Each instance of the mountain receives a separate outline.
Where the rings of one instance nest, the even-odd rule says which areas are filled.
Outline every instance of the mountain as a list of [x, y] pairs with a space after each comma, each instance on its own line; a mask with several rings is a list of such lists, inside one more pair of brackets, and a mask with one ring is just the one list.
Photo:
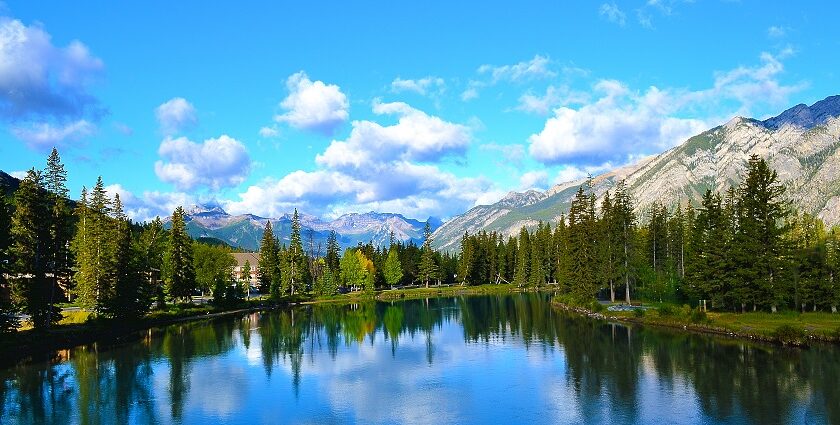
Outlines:
[[[313, 247], [317, 252], [319, 243], [323, 253], [327, 240], [331, 231], [335, 231], [340, 245], [344, 248], [372, 241], [374, 245], [387, 245], [392, 231], [396, 241], [422, 243], [425, 222], [406, 218], [399, 214], [369, 212], [364, 214], [356, 213], [345, 214], [331, 221], [324, 221], [312, 215], [300, 214], [301, 232], [305, 248], [309, 250], [309, 241], [312, 240]], [[252, 250], [258, 250], [266, 222], [270, 220], [275, 234], [282, 243], [288, 244], [290, 240], [292, 215], [287, 213], [277, 218], [265, 218], [250, 214], [230, 215], [219, 206], [207, 205], [187, 208], [185, 218], [187, 231], [194, 238], [215, 238], [232, 246]], [[440, 221], [434, 218], [429, 218], [430, 225], [433, 231], [440, 225]]]
[[[798, 209], [817, 215], [829, 225], [840, 225], [840, 96], [831, 96], [810, 106], [801, 103], [776, 116], [762, 121], [749, 118], [739, 117], [692, 137], [662, 154], [645, 158], [635, 164], [607, 172], [592, 179], [594, 192], [599, 197], [624, 178], [634, 199], [637, 213], [643, 216], [654, 202], [660, 201], [671, 206], [688, 201], [696, 205], [706, 189], [724, 191], [731, 186], [739, 184], [745, 171], [748, 158], [753, 154], [761, 156], [777, 171], [780, 179], [787, 188], [787, 196]], [[495, 204], [478, 206], [444, 223], [433, 235], [436, 249], [457, 250], [464, 232], [495, 231], [507, 237], [517, 233], [522, 226], [534, 226], [540, 221], [555, 221], [567, 210], [577, 188], [586, 183], [586, 178], [556, 185], [544, 192], [511, 193]]]

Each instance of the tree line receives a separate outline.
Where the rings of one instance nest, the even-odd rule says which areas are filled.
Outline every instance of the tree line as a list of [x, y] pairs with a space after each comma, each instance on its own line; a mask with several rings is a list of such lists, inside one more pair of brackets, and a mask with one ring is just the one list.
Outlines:
[[494, 231], [463, 235], [459, 257], [458, 280], [461, 284], [480, 284], [490, 282], [510, 282], [520, 286], [539, 286], [551, 284], [561, 292], [584, 302], [599, 297], [613, 301], [619, 296], [628, 304], [631, 300], [664, 301], [696, 304], [705, 299], [707, 308], [732, 311], [792, 309], [835, 312], [840, 302], [840, 285], [836, 281], [840, 266], [840, 229], [828, 229], [818, 217], [794, 210], [776, 173], [763, 159], [753, 155], [748, 162], [743, 182], [722, 194], [707, 189], [698, 207], [676, 201], [671, 209], [659, 201], [637, 217], [632, 197], [623, 181], [618, 182], [613, 191], [607, 191], [598, 204], [590, 184], [580, 187], [573, 199], [567, 215], [561, 215], [556, 224], [540, 223], [533, 230], [523, 227], [517, 235], [506, 238]]

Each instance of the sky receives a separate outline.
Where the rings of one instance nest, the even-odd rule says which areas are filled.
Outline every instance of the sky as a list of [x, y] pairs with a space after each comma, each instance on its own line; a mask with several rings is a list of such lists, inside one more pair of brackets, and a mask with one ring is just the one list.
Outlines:
[[690, 1], [668, 0], [514, 2], [388, 1], [328, 2], [138, 1], [9, 1], [0, 6], [0, 169], [18, 177], [31, 167], [43, 168], [50, 150], [56, 146], [66, 166], [73, 197], [101, 176], [110, 193], [119, 194], [130, 216], [138, 221], [168, 215], [177, 205], [217, 204], [230, 213], [276, 217], [295, 209], [328, 219], [350, 212], [393, 212], [417, 219], [452, 217], [474, 206], [495, 202], [511, 191], [548, 188], [554, 184], [602, 172], [666, 150], [737, 115], [766, 119], [798, 103], [809, 104], [840, 92], [840, 26], [835, 24], [840, 8], [835, 2]]

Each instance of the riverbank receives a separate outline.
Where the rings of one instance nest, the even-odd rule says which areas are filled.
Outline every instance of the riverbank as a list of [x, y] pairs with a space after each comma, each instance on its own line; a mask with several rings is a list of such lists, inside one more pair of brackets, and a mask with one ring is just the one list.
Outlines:
[[806, 346], [812, 342], [821, 342], [840, 343], [840, 314], [822, 313], [803, 313], [789, 312], [772, 314], [760, 312], [744, 313], [710, 312], [704, 313], [684, 307], [671, 306], [630, 311], [608, 311], [605, 305], [594, 309], [590, 306], [579, 306], [556, 301], [551, 304], [557, 308], [599, 320], [621, 322], [680, 330], [689, 332], [719, 335], [748, 340], [760, 341], [795, 346]]
[[286, 297], [278, 301], [273, 301], [263, 298], [248, 300], [229, 307], [220, 307], [209, 304], [186, 306], [176, 306], [164, 311], [154, 311], [142, 318], [132, 321], [108, 319], [84, 320], [88, 315], [77, 312], [66, 312], [66, 321], [46, 331], [36, 331], [32, 329], [21, 330], [13, 334], [0, 337], [0, 367], [7, 367], [22, 362], [38, 360], [49, 360], [57, 351], [91, 343], [116, 344], [140, 331], [181, 322], [211, 319], [217, 317], [303, 305], [326, 303], [353, 303], [369, 301], [390, 301], [448, 296], [470, 295], [505, 294], [538, 290], [534, 288], [522, 288], [506, 284], [494, 285], [489, 284], [473, 286], [433, 286], [429, 287], [382, 290], [370, 293], [364, 292], [356, 292], [312, 299], [306, 296]]

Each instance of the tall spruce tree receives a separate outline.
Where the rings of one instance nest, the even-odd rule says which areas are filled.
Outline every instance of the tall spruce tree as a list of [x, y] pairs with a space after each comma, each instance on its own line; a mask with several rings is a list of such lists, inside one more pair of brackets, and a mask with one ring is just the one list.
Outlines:
[[433, 242], [430, 225], [427, 221], [424, 228], [424, 242], [422, 248], [422, 253], [419, 271], [421, 280], [428, 289], [430, 281], [438, 277], [438, 268], [435, 260], [434, 251], [431, 246]]
[[260, 292], [264, 293], [268, 293], [271, 288], [272, 282], [280, 282], [274, 275], [279, 271], [278, 262], [278, 252], [271, 222], [267, 220], [262, 237], [259, 250], [259, 259], [258, 263]]
[[[10, 232], [11, 224], [11, 209], [4, 197], [0, 196], [0, 291], [5, 291], [9, 289], [9, 283], [6, 277], [12, 272], [10, 258], [11, 236]], [[18, 327], [18, 321], [14, 309], [10, 294], [6, 293], [0, 293], [0, 334], [12, 332]]]
[[340, 247], [337, 240], [337, 235], [335, 231], [331, 229], [327, 242], [327, 248], [326, 255], [325, 259], [326, 265], [332, 272], [334, 276], [338, 274], [340, 265]]
[[50, 289], [50, 296], [51, 302], [56, 299], [60, 283], [67, 284], [70, 276], [71, 262], [69, 245], [72, 235], [71, 211], [67, 201], [69, 192], [66, 186], [67, 174], [57, 150], [53, 148], [48, 160], [44, 175], [44, 186], [48, 193], [48, 201], [50, 205], [49, 224], [50, 231], [48, 272], [52, 277], [52, 285]]
[[739, 248], [743, 253], [741, 258], [750, 260], [739, 264], [745, 272], [741, 275], [747, 286], [754, 288], [756, 294], [754, 303], [769, 307], [774, 313], [780, 304], [785, 304], [788, 296], [781, 274], [788, 253], [782, 236], [786, 230], [782, 223], [789, 213], [789, 202], [784, 199], [785, 188], [779, 181], [776, 171], [770, 169], [765, 160], [753, 154], [749, 160], [745, 178], [738, 190], [739, 198], [738, 218], [739, 230]]
[[285, 291], [288, 291], [292, 295], [303, 290], [308, 280], [308, 263], [306, 255], [303, 249], [301, 233], [301, 228], [299, 216], [297, 209], [295, 208], [292, 221], [289, 247], [282, 259], [284, 266], [282, 277]]
[[169, 296], [176, 300], [189, 301], [196, 284], [196, 279], [193, 260], [193, 252], [192, 241], [187, 233], [184, 218], [185, 212], [179, 205], [172, 214], [169, 243], [166, 252], [166, 283]]
[[617, 262], [617, 274], [623, 281], [625, 289], [625, 302], [631, 303], [631, 284], [633, 277], [633, 260], [635, 256], [636, 244], [636, 217], [634, 212], [633, 201], [626, 187], [625, 181], [623, 180], [616, 185], [615, 197], [613, 207], [616, 224], [614, 229], [615, 233], [615, 243], [618, 261]]
[[43, 177], [39, 171], [30, 169], [15, 193], [15, 210], [11, 222], [11, 232], [12, 242], [10, 252], [13, 263], [12, 269], [14, 276], [12, 288], [14, 296], [21, 311], [30, 316], [34, 327], [39, 330], [45, 329], [60, 319], [60, 311], [51, 301], [51, 287], [54, 281], [46, 276], [50, 268], [50, 234], [49, 217], [50, 211], [46, 191], [43, 185]]

